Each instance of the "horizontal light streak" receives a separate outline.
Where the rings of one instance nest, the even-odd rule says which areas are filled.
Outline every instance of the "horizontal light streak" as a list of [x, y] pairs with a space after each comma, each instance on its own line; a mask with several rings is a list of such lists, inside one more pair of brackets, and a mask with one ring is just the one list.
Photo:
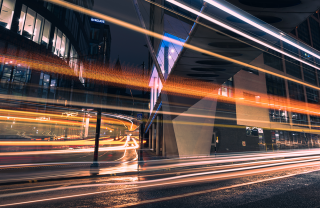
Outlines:
[[312, 55], [317, 58], [320, 59], [320, 56], [305, 48], [283, 37], [283, 36], [280, 31], [280, 34], [275, 33], [268, 29], [256, 23], [234, 11], [220, 4], [216, 1], [210, 0], [203, 0], [210, 4], [232, 15], [249, 24], [271, 35], [303, 51], [307, 53]]
[[[75, 140], [71, 141], [0, 141], [0, 146], [92, 146], [95, 144], [95, 140], [78, 140], [74, 141]], [[99, 143], [100, 145], [109, 144], [124, 144], [123, 142], [117, 141], [113, 141], [113, 139], [111, 140], [100, 140]], [[71, 151], [69, 150], [65, 152], [72, 152], [76, 153], [86, 151], [92, 151], [89, 149], [83, 149], [81, 150], [74, 150]], [[50, 154], [51, 151], [40, 151]], [[0, 154], [1, 155], [5, 155], [6, 153], [5, 152], [1, 153]], [[57, 152], [64, 152], [64, 150], [60, 150]], [[117, 147], [110, 147], [110, 149], [115, 148], [119, 148]], [[129, 144], [134, 144], [134, 142], [129, 142]], [[28, 153], [24, 151], [22, 154], [26, 154]], [[56, 153], [54, 150], [52, 153]], [[34, 151], [37, 152], [41, 152], [39, 151]]]
[[[259, 71], [279, 77], [287, 80], [301, 84], [320, 91], [319, 87], [282, 75], [266, 70], [262, 68], [251, 65], [234, 59], [200, 48], [165, 36], [142, 28], [131, 24], [103, 14], [85, 8], [80, 6], [63, 1], [59, 0], [44, 0], [53, 3], [66, 8], [71, 9], [78, 12], [104, 20], [126, 28], [144, 34], [154, 37], [158, 39], [167, 41], [184, 47], [198, 52], [202, 53], [228, 61], [242, 66], [258, 70]], [[126, 84], [132, 84], [127, 79]], [[98, 76], [94, 78], [99, 80]], [[148, 89], [148, 83], [146, 83], [147, 87]]]
[[[291, 159], [285, 159], [280, 161], [289, 161], [287, 162], [276, 163], [279, 161], [274, 161], [273, 160], [274, 164], [261, 165], [253, 165], [248, 167], [240, 168], [233, 168], [224, 170], [214, 171], [209, 171], [198, 173], [184, 175], [152, 180], [148, 181], [139, 181], [120, 183], [85, 184], [67, 187], [62, 187], [18, 193], [0, 195], [1, 198], [6, 197], [23, 195], [65, 190], [84, 188], [88, 188], [104, 186], [134, 185], [138, 185], [137, 186], [125, 188], [102, 191], [92, 192], [72, 195], [60, 197], [56, 197], [44, 199], [21, 202], [13, 203], [9, 204], [1, 205], [0, 206], [5, 206], [25, 204], [69, 198], [93, 195], [112, 192], [136, 189], [139, 188], [144, 188], [161, 186], [168, 185], [177, 185], [181, 184], [188, 183], [202, 182], [210, 180], [219, 180], [234, 177], [240, 177], [255, 174], [265, 173], [269, 172], [282, 171], [287, 169], [308, 167], [312, 167], [320, 164], [319, 157], [316, 159], [311, 159], [303, 158], [305, 159], [300, 161], [294, 162], [290, 162]], [[265, 179], [246, 183], [243, 183], [246, 185], [278, 179], [306, 173], [315, 171], [319, 170], [312, 170], [314, 171], [303, 172], [272, 178]], [[219, 188], [217, 189], [235, 188], [244, 184], [237, 184], [231, 186]], [[198, 192], [193, 192], [189, 194], [200, 193]], [[209, 190], [215, 190], [214, 188]], [[255, 164], [256, 162], [251, 163]]]
[[230, 26], [219, 21], [220, 20], [214, 19], [214, 18], [197, 11], [185, 5], [174, 0], [165, 0], [175, 5], [201, 17], [211, 22], [227, 29], [242, 36], [255, 42], [262, 45], [272, 49], [273, 50], [285, 55], [291, 58], [310, 66], [319, 70], [320, 70], [320, 68], [312, 64], [294, 56], [290, 54], [271, 45], [257, 39]]

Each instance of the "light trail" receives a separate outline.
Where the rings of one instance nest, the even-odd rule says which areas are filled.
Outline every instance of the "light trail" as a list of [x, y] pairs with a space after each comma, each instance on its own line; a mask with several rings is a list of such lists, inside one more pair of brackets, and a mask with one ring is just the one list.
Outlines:
[[[223, 11], [228, 13], [237, 18], [267, 33], [272, 36], [277, 38], [307, 53], [312, 55], [317, 58], [320, 59], [320, 56], [309, 50], [291, 41], [284, 37], [283, 33], [280, 30], [279, 34], [276, 33], [260, 25], [249, 19], [230, 9], [224, 6], [217, 1], [209, 0], [203, 0], [206, 2], [218, 8]], [[303, 45], [307, 46], [307, 45], [299, 41], [299, 44], [303, 44]]]
[[[315, 104], [308, 104], [308, 108], [303, 101], [296, 101], [292, 99], [288, 100], [285, 98], [274, 96], [272, 97], [280, 104], [270, 104], [268, 100], [269, 100], [269, 95], [260, 94], [258, 95], [262, 97], [260, 102], [244, 99], [240, 92], [236, 93], [235, 97], [225, 97], [216, 93], [214, 93], [212, 89], [218, 88], [221, 86], [216, 84], [210, 83], [205, 83], [197, 81], [186, 81], [181, 78], [177, 77], [173, 77], [173, 80], [168, 80], [165, 85], [163, 89], [166, 92], [170, 94], [175, 95], [203, 98], [206, 97], [206, 99], [218, 99], [223, 102], [228, 102], [232, 103], [236, 102], [238, 104], [249, 106], [254, 106], [264, 108], [273, 108], [285, 109], [288, 111], [306, 114], [320, 115], [319, 106]], [[128, 82], [127, 76], [122, 77], [117, 74], [112, 75], [112, 70], [105, 69], [106, 77], [116, 76], [120, 82]], [[136, 80], [131, 84], [137, 86], [142, 87], [145, 80], [139, 77], [135, 77], [133, 72], [130, 80]], [[6, 95], [0, 95], [4, 99], [15, 99], [23, 101], [31, 101], [31, 99], [20, 96]], [[258, 92], [253, 92], [246, 90], [246, 92], [251, 93], [255, 95]], [[56, 104], [56, 100], [52, 100], [51, 104]], [[85, 105], [98, 106], [97, 104], [95, 105], [85, 103]], [[72, 101], [73, 105], [81, 102], [76, 102]], [[132, 108], [123, 108], [132, 111]], [[39, 97], [38, 100], [40, 102], [43, 100]], [[132, 123], [128, 124], [129, 128]], [[136, 128], [135, 124], [132, 129]], [[78, 106], [82, 106], [79, 103]], [[144, 112], [148, 112], [146, 109]], [[90, 74], [90, 71], [87, 73]], [[192, 88], [189, 86], [192, 85]], [[111, 109], [115, 109], [114, 107]]]
[[[86, 140], [82, 141], [55, 141], [53, 142], [43, 141], [17, 142], [10, 141], [6, 142], [0, 141], [0, 145], [3, 146], [44, 146], [48, 145], [57, 146], [76, 146], [80, 145], [87, 146], [94, 146], [95, 142], [96, 141], [91, 141]], [[0, 156], [11, 156], [24, 155], [22, 156], [29, 155], [41, 155], [46, 154], [44, 155], [57, 154], [72, 154], [79, 153], [92, 152], [95, 150], [90, 148], [91, 149], [85, 149], [63, 150], [56, 150], [38, 151], [34, 151], [12, 152], [2, 152], [1, 151]], [[99, 151], [118, 151], [128, 149], [135, 149], [139, 147], [137, 146], [140, 146], [133, 142], [129, 142], [124, 145], [120, 146], [112, 147], [99, 147]], [[99, 141], [100, 146], [101, 145], [106, 144], [123, 144], [122, 142], [106, 140], [107, 141], [103, 140]], [[135, 144], [134, 146], [130, 146], [128, 147], [124, 146], [127, 144]]]
[[[56, 114], [48, 113], [40, 113], [29, 111], [16, 110], [0, 109], [0, 120], [4, 120], [8, 121], [12, 120], [19, 121], [24, 121], [37, 123], [41, 121], [41, 122], [55, 124], [72, 125], [81, 126], [83, 125], [82, 121], [83, 121], [84, 116], [80, 117], [81, 116], [72, 116], [68, 117]], [[107, 117], [103, 117], [102, 118], [102, 123], [110, 122], [115, 125], [120, 124], [126, 126], [130, 129], [134, 130], [137, 126], [129, 119], [125, 117], [109, 114], [102, 114]], [[84, 117], [89, 119], [89, 127], [96, 127], [96, 118], [88, 117]], [[48, 117], [51, 119], [43, 120], [39, 120], [38, 118], [40, 117]], [[113, 130], [115, 129], [108, 126], [107, 126], [102, 125], [101, 128], [105, 128], [108, 127], [109, 130]], [[108, 117], [112, 117], [113, 116], [116, 118], [108, 118]], [[31, 119], [30, 116], [34, 116]], [[80, 120], [78, 121], [72, 121], [74, 120]]]
[[[240, 99], [236, 97], [226, 97], [215, 94], [213, 94], [212, 97], [216, 98], [218, 97], [220, 101], [225, 102], [235, 102], [240, 105], [253, 106], [268, 109], [272, 107], [276, 108], [285, 109], [288, 111], [307, 114], [320, 116], [319, 106], [312, 104], [308, 104], [307, 108], [306, 103], [289, 100], [289, 105], [273, 106], [269, 106], [271, 105], [262, 101], [268, 97], [266, 94], [265, 97], [261, 94], [261, 102], [257, 102], [244, 99]], [[270, 122], [268, 117], [264, 120], [240, 119], [236, 121], [246, 121], [253, 122], [257, 123], [257, 126], [265, 129], [284, 130], [302, 132], [308, 132], [319, 133], [320, 130], [314, 129], [307, 129], [284, 127], [280, 127], [278, 128], [267, 126], [273, 122]], [[187, 117], [204, 118], [220, 119], [224, 119], [232, 120], [232, 118], [228, 118], [216, 116], [210, 116], [206, 115], [204, 110], [204, 114], [196, 114], [186, 113], [181, 116]], [[9, 99], [13, 99], [17, 100], [28, 101], [32, 100], [32, 98], [20, 96], [8, 95], [0, 95], [0, 98]], [[196, 125], [200, 125], [213, 126], [213, 124], [211, 123], [185, 122], [179, 121], [178, 124]], [[108, 109], [123, 110], [133, 109], [131, 108], [121, 107], [117, 106], [107, 105], [102, 105], [102, 107]], [[243, 128], [243, 126], [228, 125], [218, 124], [214, 124], [221, 127], [236, 128]], [[166, 115], [180, 115], [182, 114], [173, 112], [160, 111], [159, 113]], [[73, 102], [73, 106], [82, 106], [85, 104], [81, 102]], [[141, 112], [149, 112], [149, 110], [135, 108], [134, 111]], [[189, 91], [186, 84], [182, 89], [185, 94]], [[54, 103], [56, 100], [44, 99], [48, 103]], [[88, 104], [89, 106], [94, 107], [101, 107], [100, 105], [96, 104]], [[285, 98], [278, 98], [283, 99], [283, 103], [287, 103], [288, 100]], [[291, 106], [296, 106], [300, 105], [299, 109]], [[7, 116], [4, 116], [4, 117], [6, 121]], [[173, 85], [171, 89], [175, 89]], [[37, 100], [41, 101], [41, 97]], [[202, 109], [205, 110], [209, 110], [211, 109]], [[166, 122], [172, 122], [170, 121], [163, 121]], [[205, 91], [208, 88], [204, 88]], [[128, 125], [132, 125], [129, 122]]]
[[[79, 194], [72, 195], [60, 197], [56, 197], [44, 199], [13, 203], [9, 204], [0, 205], [1, 206], [7, 206], [27, 204], [39, 202], [51, 201], [54, 200], [72, 198], [76, 197], [87, 196], [105, 193], [120, 191], [137, 189], [153, 187], [169, 185], [176, 185], [186, 183], [191, 183], [209, 181], [220, 179], [226, 179], [234, 177], [238, 177], [249, 176], [255, 174], [271, 172], [278, 171], [282, 171], [288, 169], [306, 167], [312, 167], [316, 165], [319, 166], [320, 162], [311, 162], [307, 163], [307, 159], [306, 161], [302, 162], [306, 164], [295, 164], [288, 166], [283, 167], [281, 166], [276, 167], [272, 167], [268, 169], [258, 169], [251, 167], [249, 171], [245, 172], [235, 172], [235, 174], [224, 175], [224, 177], [214, 177], [216, 176], [202, 178], [198, 178], [184, 179], [179, 181], [165, 182], [169, 179], [158, 179], [150, 181], [143, 181], [127, 183], [116, 183], [96, 184], [80, 185], [69, 187], [64, 187], [33, 191], [18, 193], [0, 195], [0, 197], [7, 197], [21, 195], [43, 192], [63, 190], [74, 189], [88, 187], [96, 187], [108, 185], [120, 185], [143, 184], [140, 186], [131, 187], [127, 188], [117, 189]], [[317, 171], [319, 169], [301, 173], [290, 174], [283, 176], [266, 179], [245, 183], [224, 187], [216, 189], [209, 189], [212, 190], [219, 190], [238, 187], [252, 184], [274, 180], [284, 178], [290, 177], [296, 175], [305, 174], [311, 172]], [[203, 192], [193, 192], [188, 194], [194, 194], [201, 193]], [[181, 178], [181, 176], [177, 176], [175, 177], [171, 177], [171, 179], [176, 178]], [[152, 182], [157, 182], [161, 181], [163, 182], [161, 183], [152, 184]], [[151, 185], [142, 185], [149, 182]], [[194, 175], [196, 174], [189, 174], [189, 177]], [[182, 196], [183, 195], [178, 195], [174, 197]], [[187, 174], [182, 177], [187, 177]], [[127, 206], [125, 205], [119, 205], [122, 206]], [[204, 191], [209, 191], [208, 189]]]
[[311, 171], [307, 171], [302, 173], [290, 174], [282, 176], [265, 179], [256, 181], [239, 184], [229, 186], [218, 188], [211, 189], [202, 191], [197, 191], [189, 193], [177, 195], [166, 197], [159, 198], [148, 200], [140, 201], [142, 202], [129, 203], [121, 205], [115, 205], [111, 207], [118, 207], [116, 208], [135, 206], [140, 205], [153, 203], [158, 202], [171, 200], [188, 197], [193, 196], [210, 193], [212, 192], [225, 190], [234, 188], [238, 188], [244, 186], [252, 185], [265, 182], [272, 181], [280, 179], [288, 178], [293, 176], [310, 173], [318, 171], [319, 170], [313, 170]]
[[[305, 82], [294, 79], [277, 73], [269, 71], [260, 67], [258, 67], [236, 60], [201, 48], [167, 37], [161, 34], [156, 33], [142, 28], [126, 22], [117, 19], [85, 8], [77, 5], [60, 0], [44, 0], [52, 3], [81, 13], [101, 19], [131, 30], [154, 37], [158, 39], [167, 41], [180, 46], [202, 53], [230, 62], [246, 67], [254, 69], [262, 72], [268, 74], [275, 76], [297, 83], [301, 84], [320, 91], [319, 87], [309, 84]], [[94, 78], [94, 79], [98, 79], [98, 76]], [[125, 84], [131, 83], [127, 81]], [[169, 79], [170, 81], [170, 76]]]
[[174, 0], [165, 0], [181, 8], [205, 19], [226, 29], [242, 36], [257, 43], [267, 47], [271, 49], [287, 56], [298, 61], [310, 66], [318, 70], [320, 70], [320, 68], [312, 64], [294, 56], [288, 53], [262, 41], [236, 29], [226, 24], [225, 24], [218, 20], [210, 16], [206, 15], [191, 8], [185, 5]]

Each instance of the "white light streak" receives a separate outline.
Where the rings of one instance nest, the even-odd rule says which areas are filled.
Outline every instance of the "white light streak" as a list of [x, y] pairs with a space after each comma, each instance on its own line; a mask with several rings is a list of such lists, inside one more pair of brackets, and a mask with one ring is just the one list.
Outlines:
[[[291, 58], [310, 66], [319, 70], [320, 70], [320, 68], [312, 64], [305, 61], [290, 54], [277, 48], [270, 45], [251, 36], [238, 30], [223, 23], [215, 19], [197, 11], [189, 7], [174, 0], [165, 0], [175, 5], [199, 16], [209, 21], [227, 29], [242, 36], [273, 50], [283, 54]], [[305, 49], [306, 50], [303, 50], [307, 52], [311, 54], [313, 53]], [[278, 35], [280, 40], [280, 38], [281, 36]], [[272, 31], [267, 30], [270, 32]]]

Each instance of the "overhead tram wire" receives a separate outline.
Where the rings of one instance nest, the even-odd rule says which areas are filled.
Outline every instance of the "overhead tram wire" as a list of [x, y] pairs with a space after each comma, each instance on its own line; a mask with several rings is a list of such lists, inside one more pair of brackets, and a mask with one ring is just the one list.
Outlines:
[[202, 53], [230, 62], [246, 67], [254, 69], [264, 73], [279, 77], [299, 84], [304, 85], [309, 87], [320, 91], [320, 87], [317, 87], [302, 81], [297, 80], [277, 73], [269, 71], [265, 69], [248, 64], [228, 57], [200, 48], [196, 46], [191, 45], [187, 43], [181, 43], [181, 42], [158, 33], [153, 32], [131, 24], [103, 14], [85, 8], [77, 5], [60, 0], [43, 0], [63, 7], [71, 9], [75, 11], [107, 21], [112, 23], [132, 30], [143, 34], [147, 34], [148, 36], [152, 36], [156, 38], [161, 40], [165, 40], [169, 42], [172, 42], [183, 47]]

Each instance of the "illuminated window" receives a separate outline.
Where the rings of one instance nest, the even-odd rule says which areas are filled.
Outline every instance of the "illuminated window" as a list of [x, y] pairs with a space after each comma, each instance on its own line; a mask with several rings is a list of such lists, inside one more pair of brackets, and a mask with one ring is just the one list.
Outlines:
[[18, 34], [22, 35], [23, 27], [25, 22], [27, 7], [24, 5], [22, 5], [22, 8], [19, 21]]
[[69, 48], [69, 41], [66, 36], [66, 35], [62, 33], [59, 29], [55, 28], [55, 30], [53, 42], [52, 52], [56, 55], [63, 58], [64, 57], [66, 58], [68, 56]]
[[43, 31], [42, 39], [41, 44], [45, 46], [46, 46], [47, 49], [49, 44], [49, 39], [51, 28], [51, 23], [49, 21], [45, 20], [45, 23]]
[[44, 21], [44, 18], [40, 15], [38, 14], [36, 19], [34, 31], [33, 36], [33, 41], [37, 43], [40, 43], [40, 41], [42, 33]]
[[288, 112], [284, 110], [278, 109], [269, 109], [269, 117], [271, 122], [272, 122], [289, 123], [289, 119]]
[[1, 9], [0, 18], [0, 26], [1, 26], [7, 29], [11, 29], [12, 19], [13, 17], [16, 0], [0, 0]]
[[28, 7], [27, 11], [24, 27], [22, 34], [25, 37], [31, 40], [33, 39], [33, 34], [35, 22], [36, 16], [36, 12], [29, 8]]
[[292, 123], [297, 124], [308, 125], [308, 122], [307, 115], [305, 114], [296, 113], [292, 112]]

